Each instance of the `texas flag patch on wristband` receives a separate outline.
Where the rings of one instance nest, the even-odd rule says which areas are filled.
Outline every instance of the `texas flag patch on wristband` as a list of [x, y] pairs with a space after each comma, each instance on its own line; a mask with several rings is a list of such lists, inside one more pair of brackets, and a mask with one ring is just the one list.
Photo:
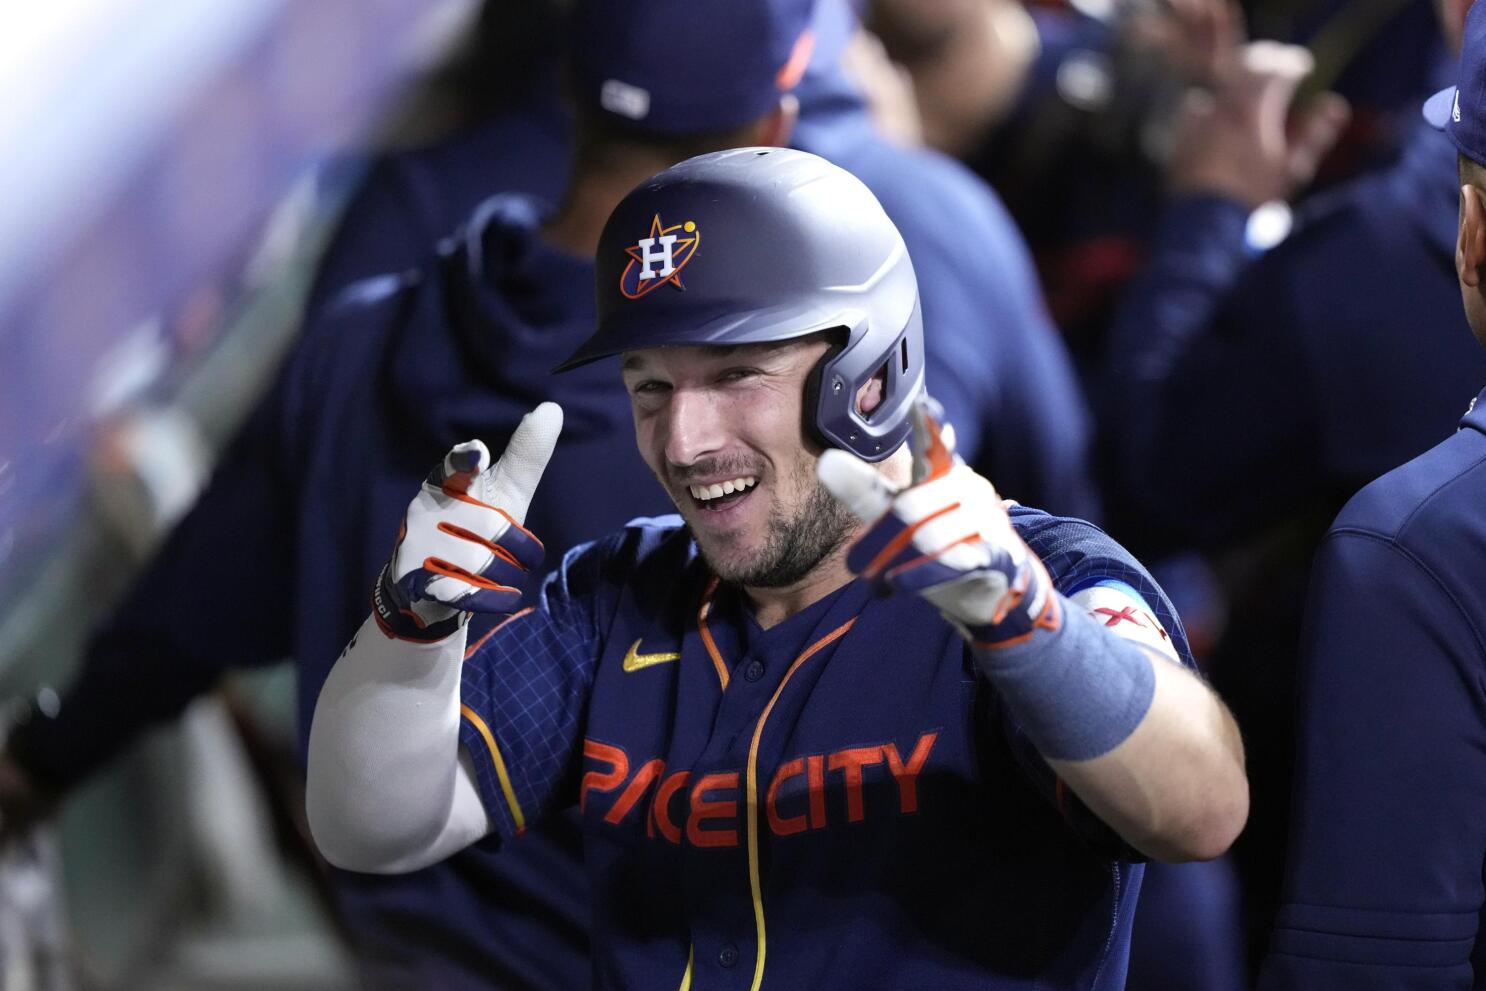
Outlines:
[[1175, 662], [1181, 662], [1170, 636], [1134, 588], [1122, 582], [1106, 580], [1078, 591], [1070, 597], [1070, 601], [1086, 610], [1097, 622], [1111, 632], [1157, 652]]

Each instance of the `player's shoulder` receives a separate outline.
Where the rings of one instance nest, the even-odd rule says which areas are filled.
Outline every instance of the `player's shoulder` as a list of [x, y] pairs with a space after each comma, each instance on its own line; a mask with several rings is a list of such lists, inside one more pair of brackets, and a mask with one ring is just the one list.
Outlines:
[[543, 582], [537, 605], [540, 610], [559, 616], [584, 615], [603, 629], [622, 617], [665, 610], [689, 593], [689, 585], [701, 580], [706, 569], [697, 566], [700, 561], [688, 530], [679, 516], [640, 517], [601, 537], [572, 547]]
[[1486, 541], [1486, 507], [1479, 495], [1486, 483], [1486, 436], [1474, 410], [1457, 431], [1429, 450], [1367, 484], [1351, 498], [1331, 526], [1331, 534], [1370, 533], [1425, 554], [1443, 547], [1459, 547], [1462, 541]]
[[1480, 581], [1480, 550], [1486, 547], [1486, 507], [1479, 495], [1486, 483], [1486, 436], [1470, 415], [1460, 430], [1428, 451], [1374, 480], [1356, 493], [1339, 514], [1319, 546], [1309, 602], [1318, 630], [1371, 630], [1375, 636], [1362, 648], [1345, 650], [1350, 641], [1325, 635], [1308, 641], [1308, 655], [1353, 671], [1358, 663], [1388, 660], [1376, 654], [1380, 650], [1414, 664], [1458, 650], [1486, 651], [1486, 593]]
[[996, 196], [982, 180], [957, 160], [929, 148], [903, 146], [870, 132], [838, 153], [838, 157], [855, 169], [865, 173], [864, 181], [882, 186], [882, 195], [894, 198], [916, 192], [924, 197], [917, 202], [918, 209], [934, 212], [946, 206], [966, 206], [977, 208], [996, 200]]
[[629, 549], [635, 565], [641, 567], [666, 566], [679, 563], [687, 563], [696, 556], [696, 548], [683, 519], [676, 513], [657, 516], [644, 516], [631, 519], [618, 531], [622, 544]]
[[[864, 141], [853, 157], [861, 159], [849, 167], [867, 183], [889, 214], [908, 239], [910, 230], [919, 241], [928, 240], [943, 248], [944, 264], [963, 267], [983, 258], [978, 268], [994, 269], [994, 263], [1010, 258], [1020, 265], [1026, 252], [1019, 230], [998, 195], [985, 181], [960, 162], [932, 149], [901, 147], [879, 137]], [[978, 246], [975, 252], [962, 251], [966, 242]]]
[[584, 575], [587, 581], [598, 581], [608, 585], [621, 586], [636, 583], [674, 581], [678, 573], [695, 559], [697, 550], [680, 515], [668, 515], [634, 518], [621, 527], [597, 539], [576, 545], [565, 553], [559, 570], [565, 581]]
[[1155, 632], [1162, 642], [1168, 642], [1185, 665], [1195, 665], [1183, 626], [1173, 604], [1148, 570], [1127, 550], [1095, 524], [1077, 518], [1063, 517], [1016, 504], [1008, 510], [1013, 527], [1046, 567], [1056, 590], [1093, 612], [1107, 612], [1113, 617], [1120, 617], [1130, 604], [1149, 617], [1147, 621], [1130, 620]]
[[423, 222], [423, 229], [436, 237], [452, 229], [477, 204], [493, 190], [514, 190], [554, 199], [560, 195], [567, 177], [568, 117], [557, 94], [539, 93], [522, 103], [431, 143], [391, 153], [379, 159], [374, 177], [382, 182], [383, 194], [399, 200]]
[[1037, 554], [1061, 588], [1063, 583], [1059, 577], [1087, 576], [1099, 570], [1139, 565], [1134, 556], [1096, 525], [1085, 520], [1055, 515], [1042, 510], [1014, 503], [1008, 510], [1014, 528], [1031, 550]]

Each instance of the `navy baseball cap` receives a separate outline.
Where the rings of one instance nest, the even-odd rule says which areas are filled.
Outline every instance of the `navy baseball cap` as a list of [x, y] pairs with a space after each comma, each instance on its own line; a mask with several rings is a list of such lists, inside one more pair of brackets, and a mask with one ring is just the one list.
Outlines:
[[764, 116], [798, 83], [811, 57], [814, 36], [810, 28], [816, 0], [577, 0], [572, 17], [571, 73], [582, 103], [625, 129], [656, 135], [698, 134], [733, 129]]
[[1446, 133], [1461, 153], [1479, 164], [1486, 165], [1486, 3], [1472, 3], [1466, 18], [1456, 86], [1449, 87], [1435, 94], [1426, 101], [1423, 110], [1424, 117], [1432, 126]]

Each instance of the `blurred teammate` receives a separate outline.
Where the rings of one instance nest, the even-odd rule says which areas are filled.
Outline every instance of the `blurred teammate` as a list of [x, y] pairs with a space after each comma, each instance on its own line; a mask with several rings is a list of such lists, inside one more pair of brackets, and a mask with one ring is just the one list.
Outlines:
[[[936, 392], [959, 424], [961, 451], [1017, 497], [1060, 513], [1097, 520], [1101, 509], [1088, 466], [1091, 427], [1087, 410], [1058, 331], [1049, 318], [1025, 243], [995, 193], [966, 169], [946, 156], [888, 141], [877, 131], [860, 89], [841, 66], [862, 29], [846, 0], [819, 0], [813, 18], [814, 55], [796, 90], [801, 115], [788, 140], [795, 147], [821, 155], [861, 178], [878, 197], [917, 258], [924, 309], [935, 316], [930, 332], [952, 329], [957, 340], [943, 342], [931, 358], [936, 364]], [[528, 193], [543, 203], [559, 203], [568, 185], [573, 122], [557, 91], [554, 72], [542, 72], [523, 103], [426, 148], [396, 154], [379, 161], [351, 205], [325, 259], [316, 297], [324, 298], [356, 278], [397, 271], [420, 264], [425, 247], [466, 221], [477, 204], [496, 192]]]
[[[1477, 394], [1452, 437], [1360, 490], [1331, 525], [1316, 560], [1302, 646], [1295, 802], [1281, 909], [1260, 984], [1267, 991], [1365, 991], [1384, 988], [1461, 989], [1486, 986], [1482, 861], [1486, 853], [1486, 733], [1482, 689], [1486, 665], [1486, 593], [1481, 578], [1486, 552], [1486, 405]], [[1478, 345], [1486, 345], [1486, 7], [1477, 3], [1466, 13], [1458, 85], [1431, 98], [1424, 114], [1458, 149], [1459, 224], [1453, 260], [1467, 321]], [[1460, 329], [1452, 319], [1416, 326], [1412, 347], [1446, 353], [1436, 338]], [[1400, 420], [1415, 416], [1415, 396], [1400, 392], [1388, 404]], [[1423, 322], [1441, 300], [1425, 297], [1422, 285], [1414, 298]], [[1435, 389], [1455, 388], [1453, 378], [1440, 380]]]
[[[1445, 60], [1429, 0], [1321, 0], [1299, 4], [1187, 0], [1177, 3], [1124, 2], [1088, 3], [1033, 3], [1040, 48], [1012, 118], [966, 159], [1003, 195], [1034, 251], [1054, 315], [1080, 367], [1092, 369], [1100, 364], [1119, 294], [1151, 249], [1164, 196], [1165, 164], [1183, 142], [1172, 136], [1172, 124], [1185, 92], [1219, 90], [1223, 62], [1247, 24], [1253, 37], [1305, 45], [1315, 54], [1316, 67], [1306, 84], [1307, 94], [1333, 90], [1346, 97], [1353, 111], [1347, 127], [1327, 157], [1318, 180], [1329, 183], [1392, 164], [1412, 130], [1418, 100], [1439, 87], [1430, 73]], [[931, 9], [964, 7], [967, 0], [922, 5]]]
[[[1131, 850], [1175, 860], [1219, 855], [1242, 825], [1246, 801], [1240, 742], [1219, 700], [1182, 665], [1191, 658], [1165, 597], [1134, 560], [1093, 526], [1003, 504], [989, 483], [958, 461], [923, 402], [924, 339], [912, 265], [897, 233], [863, 184], [814, 155], [753, 147], [701, 156], [643, 182], [617, 206], [597, 244], [598, 330], [564, 364], [569, 369], [620, 353], [641, 456], [684, 516], [640, 521], [570, 553], [529, 610], [516, 587], [542, 557], [540, 543], [520, 524], [563, 420], [550, 403], [528, 416], [494, 469], [481, 444], [458, 444], [411, 504], [392, 560], [378, 579], [374, 610], [332, 672], [316, 707], [310, 745], [308, 810], [317, 841], [332, 860], [362, 869], [405, 871], [490, 835], [507, 842], [550, 812], [579, 804], [593, 895], [597, 987], [785, 984], [830, 987], [1120, 988], [1139, 871]], [[485, 638], [467, 642], [467, 609], [509, 618]]]
[[[555, 397], [569, 409], [568, 431], [548, 472], [552, 485], [532, 517], [558, 549], [591, 537], [664, 503], [662, 491], [615, 439], [628, 429], [628, 403], [613, 377], [596, 368], [554, 381], [545, 371], [592, 328], [592, 238], [615, 201], [640, 178], [692, 153], [716, 146], [784, 141], [793, 117], [786, 91], [799, 71], [808, 2], [729, 6], [730, 19], [673, 12], [671, 5], [584, 4], [577, 12], [579, 65], [588, 66], [566, 204], [557, 212], [536, 196], [504, 195], [487, 202], [438, 258], [324, 303], [270, 395], [226, 457], [209, 492], [93, 646], [88, 667], [55, 718], [34, 721], [12, 740], [14, 762], [53, 791], [70, 786], [141, 727], [174, 713], [228, 668], [293, 657], [299, 662], [302, 730], [329, 663], [365, 613], [365, 588], [386, 555], [386, 537], [427, 462], [464, 435], [504, 438], [534, 402]], [[1063, 488], [1071, 505], [1083, 497], [1082, 418], [1067, 368], [1037, 300], [1029, 266], [992, 196], [941, 158], [890, 148], [870, 135], [860, 104], [839, 80], [815, 80], [816, 117], [799, 123], [811, 141], [847, 156], [901, 205], [901, 216], [939, 272], [925, 281], [940, 356], [933, 370], [972, 450], [978, 424], [1006, 426], [993, 456], [1029, 489]], [[572, 987], [586, 980], [587, 906], [572, 827], [559, 822], [498, 856], [477, 847], [445, 865], [402, 879], [335, 874], [337, 903], [379, 983], [411, 987]], [[412, 250], [396, 241], [476, 186], [468, 177], [492, 151], [485, 138], [438, 157], [414, 156], [387, 175], [400, 209], [355, 215], [321, 278], [322, 295], [366, 254], [386, 259]], [[507, 135], [551, 136], [541, 118], [520, 113]], [[844, 26], [818, 15], [811, 24], [817, 45], [842, 37]], [[293, 590], [263, 579], [281, 566], [297, 575]], [[661, 33], [692, 56], [689, 62], [651, 43]], [[637, 89], [650, 101], [637, 120]]]
[[[1256, 964], [1276, 907], [1291, 781], [1295, 649], [1310, 558], [1327, 523], [1346, 499], [1370, 479], [1425, 449], [1458, 418], [1458, 397], [1486, 381], [1486, 357], [1473, 347], [1451, 298], [1456, 206], [1454, 156], [1442, 135], [1420, 126], [1395, 166], [1318, 195], [1297, 208], [1293, 233], [1265, 252], [1278, 235], [1249, 220], [1264, 202], [1288, 197], [1308, 179], [1341, 118], [1329, 101], [1290, 105], [1310, 59], [1266, 45], [1266, 56], [1236, 65], [1213, 103], [1188, 114], [1172, 168], [1173, 195], [1145, 271], [1132, 285], [1111, 331], [1100, 419], [1107, 490], [1121, 531], [1133, 546], [1153, 551], [1195, 545], [1217, 558], [1232, 600], [1231, 624], [1212, 661], [1213, 677], [1245, 729], [1254, 799], [1250, 825], [1234, 849], [1243, 870]], [[1458, 35], [1460, 5], [1454, 14], [1443, 17], [1447, 34]]]

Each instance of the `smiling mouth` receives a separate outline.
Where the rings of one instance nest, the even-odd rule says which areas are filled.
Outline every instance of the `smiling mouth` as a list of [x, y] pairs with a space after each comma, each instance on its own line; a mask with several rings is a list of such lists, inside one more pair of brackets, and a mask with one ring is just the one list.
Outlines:
[[705, 512], [718, 512], [729, 507], [742, 500], [757, 486], [757, 476], [742, 476], [737, 478], [708, 485], [691, 485], [687, 487], [695, 505]]

